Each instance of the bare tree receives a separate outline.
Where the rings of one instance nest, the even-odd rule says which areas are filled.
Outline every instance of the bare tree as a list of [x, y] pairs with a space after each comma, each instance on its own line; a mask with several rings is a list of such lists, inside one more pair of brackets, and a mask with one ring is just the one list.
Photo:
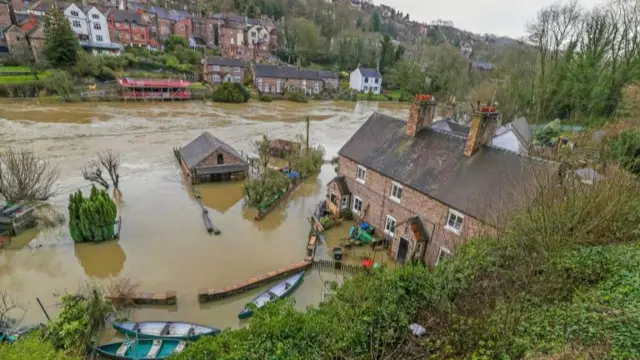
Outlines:
[[101, 165], [99, 161], [93, 160], [90, 161], [83, 167], [82, 172], [84, 179], [93, 183], [96, 183], [108, 190], [110, 186], [102, 174], [103, 170]]
[[18, 327], [24, 316], [26, 314], [27, 306], [19, 302], [13, 298], [5, 290], [0, 290], [0, 332], [8, 333]]
[[83, 167], [82, 172], [84, 179], [93, 183], [97, 183], [98, 184], [106, 189], [110, 189], [110, 185], [102, 172], [106, 171], [113, 185], [114, 189], [118, 190], [120, 176], [119, 172], [120, 164], [120, 155], [112, 150], [108, 149], [98, 153], [98, 159], [90, 161]]
[[46, 159], [40, 157], [31, 151], [22, 149], [16, 150], [8, 148], [4, 154], [0, 154], [0, 194], [6, 201], [17, 202], [23, 200], [46, 200], [55, 194], [53, 187], [58, 178], [57, 168], [49, 163]]
[[98, 153], [98, 158], [101, 164], [107, 171], [111, 179], [114, 188], [117, 189], [119, 188], [119, 180], [120, 176], [119, 171], [121, 161], [120, 160], [120, 155], [112, 150], [110, 149]]

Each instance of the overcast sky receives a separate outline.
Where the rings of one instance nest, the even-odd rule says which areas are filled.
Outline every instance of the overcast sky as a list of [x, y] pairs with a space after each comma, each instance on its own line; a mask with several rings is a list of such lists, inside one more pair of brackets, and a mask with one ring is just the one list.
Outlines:
[[[439, 19], [452, 21], [455, 27], [477, 33], [490, 33], [518, 38], [524, 35], [526, 30], [526, 24], [536, 17], [537, 10], [557, 2], [556, 0], [443, 0], [436, 1], [428, 0], [373, 0], [375, 4], [385, 4], [405, 13], [409, 12], [412, 20], [428, 22]], [[592, 7], [604, 2], [601, 0], [580, 0], [580, 6], [585, 7]]]

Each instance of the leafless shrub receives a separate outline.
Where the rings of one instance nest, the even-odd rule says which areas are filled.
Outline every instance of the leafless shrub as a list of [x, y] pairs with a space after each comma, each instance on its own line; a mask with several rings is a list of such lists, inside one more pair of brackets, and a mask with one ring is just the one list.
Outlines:
[[112, 278], [105, 286], [105, 294], [112, 302], [116, 307], [121, 308], [130, 306], [134, 304], [133, 298], [134, 298], [140, 285], [128, 278], [119, 278]]
[[120, 155], [109, 149], [98, 153], [98, 159], [89, 161], [82, 169], [82, 174], [85, 180], [96, 183], [106, 189], [111, 188], [109, 183], [103, 174], [104, 170], [107, 173], [113, 185], [114, 189], [118, 189], [120, 176], [119, 172], [120, 164]]
[[65, 218], [63, 214], [58, 211], [54, 208], [49, 206], [40, 206], [34, 211], [34, 216], [40, 227], [45, 228], [55, 228], [65, 223]]
[[9, 201], [14, 202], [25, 200], [46, 200], [55, 194], [54, 185], [58, 178], [58, 173], [56, 167], [50, 164], [48, 160], [40, 157], [32, 151], [21, 149], [16, 150], [9, 147], [3, 154], [0, 154], [0, 195]]
[[21, 303], [9, 295], [8, 291], [0, 290], [0, 332], [9, 332], [18, 327], [27, 311], [27, 306]]

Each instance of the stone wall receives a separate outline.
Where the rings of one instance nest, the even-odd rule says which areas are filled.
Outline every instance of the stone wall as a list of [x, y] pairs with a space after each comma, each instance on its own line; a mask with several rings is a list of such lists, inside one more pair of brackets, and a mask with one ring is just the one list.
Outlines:
[[[363, 211], [369, 206], [365, 221], [369, 222], [376, 227], [376, 237], [380, 238], [384, 237], [384, 229], [387, 216], [391, 216], [396, 220], [396, 224], [406, 221], [411, 216], [420, 215], [429, 223], [434, 224], [433, 238], [429, 241], [424, 259], [427, 264], [433, 265], [437, 260], [441, 246], [453, 252], [456, 246], [470, 237], [480, 234], [484, 231], [492, 231], [490, 227], [483, 225], [480, 221], [465, 215], [460, 235], [445, 228], [449, 210], [448, 206], [440, 202], [402, 184], [402, 197], [399, 203], [390, 198], [393, 181], [386, 177], [370, 169], [366, 170], [365, 184], [356, 181], [356, 174], [357, 164], [349, 159], [340, 156], [339, 161], [340, 174], [345, 176], [347, 183], [352, 194], [350, 208], [353, 209], [354, 197], [359, 197], [363, 203]], [[391, 250], [393, 258], [397, 256], [399, 236], [394, 237]]]

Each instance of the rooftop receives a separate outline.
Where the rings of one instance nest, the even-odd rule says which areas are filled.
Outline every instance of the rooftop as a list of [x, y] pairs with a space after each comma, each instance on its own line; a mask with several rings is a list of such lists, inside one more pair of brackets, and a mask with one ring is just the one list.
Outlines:
[[207, 57], [207, 64], [209, 65], [213, 65], [233, 67], [240, 67], [247, 68], [248, 66], [246, 63], [241, 60], [237, 59], [226, 58], [214, 56], [209, 56], [211, 57]]
[[375, 78], [382, 78], [382, 76], [380, 72], [376, 69], [372, 68], [359, 68], [358, 70], [361, 72], [362, 76], [366, 77]]
[[556, 173], [560, 164], [544, 160], [520, 155], [509, 151], [488, 146], [483, 147], [470, 157], [463, 155], [467, 137], [452, 133], [425, 127], [412, 138], [405, 134], [406, 121], [378, 113], [374, 113], [339, 151], [340, 155], [409, 187], [473, 217], [491, 224], [496, 224], [503, 213], [515, 210], [524, 203], [521, 198], [537, 191], [538, 180]]
[[323, 80], [317, 70], [299, 69], [295, 67], [281, 67], [273, 65], [257, 64], [254, 67], [256, 77], [281, 78], [299, 79], [314, 80]]
[[203, 132], [203, 133], [180, 150], [181, 156], [186, 165], [190, 168], [194, 168], [210, 155], [219, 149], [221, 149], [227, 153], [237, 157], [242, 160], [242, 156], [234, 149], [229, 145], [207, 132]]

